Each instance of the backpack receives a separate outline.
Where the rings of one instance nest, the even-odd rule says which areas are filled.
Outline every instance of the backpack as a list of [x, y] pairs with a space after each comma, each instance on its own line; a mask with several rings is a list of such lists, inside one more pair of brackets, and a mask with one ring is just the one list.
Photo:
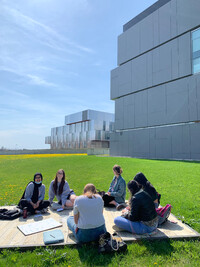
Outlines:
[[18, 209], [14, 209], [10, 210], [6, 209], [0, 209], [0, 220], [13, 220], [20, 217], [21, 215], [20, 210]]
[[166, 205], [166, 206], [158, 208], [156, 208], [156, 210], [158, 217], [158, 226], [162, 225], [164, 223], [168, 220], [169, 214], [170, 216], [172, 206], [169, 204]]

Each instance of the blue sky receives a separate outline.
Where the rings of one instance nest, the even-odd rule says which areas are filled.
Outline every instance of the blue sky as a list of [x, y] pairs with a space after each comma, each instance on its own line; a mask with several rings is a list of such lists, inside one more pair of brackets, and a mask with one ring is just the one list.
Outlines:
[[45, 136], [49, 136], [52, 127], [64, 125], [64, 116], [73, 113], [87, 109], [94, 109], [109, 112], [114, 112], [114, 101], [110, 101], [110, 71], [117, 67], [117, 37], [123, 32], [123, 25], [155, 2], [154, 0], [37, 0], [0, 0], [0, 121], [0, 145], [10, 149], [33, 148], [50, 148], [44, 142]]

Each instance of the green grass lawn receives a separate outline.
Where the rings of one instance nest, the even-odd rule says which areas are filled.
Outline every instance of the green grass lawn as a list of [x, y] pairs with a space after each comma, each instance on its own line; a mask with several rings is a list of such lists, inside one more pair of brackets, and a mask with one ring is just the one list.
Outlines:
[[[28, 182], [33, 179], [34, 172], [42, 172], [44, 179], [43, 181], [46, 186], [46, 199], [48, 199], [48, 188], [51, 181], [54, 177], [57, 170], [61, 168], [65, 170], [68, 183], [74, 190], [77, 195], [82, 194], [84, 185], [88, 183], [92, 183], [100, 190], [107, 190], [113, 177], [112, 168], [114, 164], [119, 164], [123, 169], [122, 175], [127, 182], [133, 178], [137, 172], [142, 171], [161, 195], [161, 206], [169, 203], [173, 206], [172, 213], [180, 219], [188, 224], [197, 231], [200, 232], [200, 185], [199, 181], [200, 177], [200, 162], [191, 162], [137, 159], [130, 158], [108, 157], [84, 156], [75, 155], [71, 156], [60, 155], [37, 155], [33, 156], [27, 155], [22, 156], [0, 156], [0, 206], [4, 205], [17, 204]], [[156, 241], [152, 242], [142, 241], [136, 244], [128, 243], [128, 250], [126, 254], [98, 255], [97, 248], [90, 245], [84, 246], [80, 248], [74, 247], [68, 247], [60, 249], [37, 249], [33, 251], [22, 252], [17, 250], [2, 250], [0, 256], [0, 266], [10, 266], [14, 264], [17, 266], [121, 266], [200, 266], [200, 245], [199, 241], [175, 241], [167, 240], [165, 241]]]

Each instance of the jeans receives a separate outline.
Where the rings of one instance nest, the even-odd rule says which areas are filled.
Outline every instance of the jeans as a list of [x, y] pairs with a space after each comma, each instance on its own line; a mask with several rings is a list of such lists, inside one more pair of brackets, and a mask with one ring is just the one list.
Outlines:
[[98, 240], [100, 235], [105, 233], [106, 231], [105, 224], [99, 227], [94, 228], [90, 229], [80, 229], [80, 227], [76, 233], [76, 230], [77, 226], [74, 221], [74, 217], [73, 216], [69, 216], [67, 220], [67, 224], [69, 228], [73, 233], [73, 234], [78, 242], [81, 243], [87, 242], [96, 241]]
[[134, 222], [127, 219], [123, 217], [119, 216], [114, 219], [114, 222], [118, 227], [130, 232], [134, 234], [141, 234], [150, 233], [154, 231], [157, 227], [158, 226], [155, 226], [151, 227], [146, 225], [141, 222]]

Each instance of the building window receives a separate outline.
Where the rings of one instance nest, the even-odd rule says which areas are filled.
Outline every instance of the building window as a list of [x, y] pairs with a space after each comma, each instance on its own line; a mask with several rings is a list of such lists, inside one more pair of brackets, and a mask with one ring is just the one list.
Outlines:
[[198, 28], [198, 29], [192, 32], [192, 62], [193, 72], [194, 74], [200, 72], [200, 28]]

